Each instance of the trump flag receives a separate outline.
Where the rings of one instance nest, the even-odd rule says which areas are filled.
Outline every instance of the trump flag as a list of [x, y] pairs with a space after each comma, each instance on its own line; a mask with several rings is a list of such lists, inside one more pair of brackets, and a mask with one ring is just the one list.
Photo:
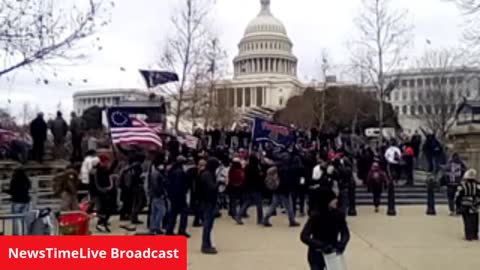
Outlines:
[[292, 129], [286, 126], [265, 120], [258, 118], [254, 118], [254, 126], [252, 132], [253, 142], [256, 143], [266, 142], [270, 142], [278, 146], [286, 147], [294, 142], [294, 134]]

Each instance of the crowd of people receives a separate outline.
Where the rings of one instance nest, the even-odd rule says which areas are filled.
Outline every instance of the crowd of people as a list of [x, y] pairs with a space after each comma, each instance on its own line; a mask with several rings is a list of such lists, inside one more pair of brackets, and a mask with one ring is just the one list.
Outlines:
[[[92, 147], [83, 155], [81, 142], [85, 133], [74, 113], [68, 126], [59, 113], [54, 121], [46, 124], [41, 113], [31, 124], [31, 134], [34, 142], [32, 152], [35, 159], [42, 160], [46, 132], [50, 127], [55, 143], [55, 153], [63, 155], [65, 139], [69, 130], [73, 146], [72, 161], [82, 159], [54, 178], [54, 192], [62, 199], [61, 210], [76, 210], [84, 203], [88, 212], [95, 212], [98, 218], [96, 229], [104, 233], [110, 233], [110, 217], [116, 213], [120, 214], [121, 228], [133, 232], [144, 222], [138, 217], [146, 208], [148, 218], [146, 224], [149, 234], [183, 235], [188, 238], [189, 217], [193, 216], [193, 226], [203, 227], [201, 252], [208, 254], [217, 254], [211, 239], [215, 219], [222, 215], [220, 209], [226, 209], [234, 224], [243, 225], [251, 207], [255, 205], [256, 223], [261, 226], [272, 227], [271, 218], [286, 213], [290, 227], [300, 226], [296, 217], [308, 215], [309, 219], [302, 231], [301, 240], [309, 246], [309, 261], [314, 269], [322, 269], [324, 263], [315, 253], [344, 252], [349, 238], [346, 216], [354, 207], [355, 185], [364, 184], [372, 194], [375, 212], [379, 212], [381, 194], [389, 184], [399, 184], [400, 179], [406, 179], [405, 185], [415, 185], [413, 173], [421, 150], [427, 158], [429, 170], [433, 172], [443, 169], [442, 183], [447, 187], [451, 215], [462, 214], [465, 222], [466, 240], [478, 240], [478, 209], [480, 205], [480, 185], [476, 180], [476, 172], [467, 168], [455, 153], [446, 163], [444, 148], [434, 137], [428, 135], [424, 143], [420, 134], [395, 140], [385, 140], [384, 144], [372, 146], [366, 143], [356, 145], [348, 137], [343, 135], [324, 137], [316, 131], [303, 132], [297, 131], [294, 143], [281, 147], [272, 143], [252, 144], [244, 132], [225, 134], [220, 131], [212, 131], [206, 140], [206, 133], [197, 133], [200, 143], [198, 149], [191, 149], [170, 138], [162, 150], [150, 151], [134, 148], [112, 155], [99, 153]], [[24, 171], [18, 169], [14, 174], [9, 192], [12, 196], [12, 213], [24, 212], [28, 208], [30, 183]]]

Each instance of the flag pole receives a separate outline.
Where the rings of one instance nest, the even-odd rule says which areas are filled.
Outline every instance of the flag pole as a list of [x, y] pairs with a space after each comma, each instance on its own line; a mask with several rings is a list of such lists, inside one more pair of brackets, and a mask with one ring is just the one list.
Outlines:
[[[111, 132], [110, 121], [107, 121], [109, 133], [109, 140], [112, 147], [112, 152], [114, 159], [118, 161], [118, 157], [116, 145], [113, 142], [113, 140]], [[106, 107], [105, 106], [105, 111], [108, 118], [110, 108]]]

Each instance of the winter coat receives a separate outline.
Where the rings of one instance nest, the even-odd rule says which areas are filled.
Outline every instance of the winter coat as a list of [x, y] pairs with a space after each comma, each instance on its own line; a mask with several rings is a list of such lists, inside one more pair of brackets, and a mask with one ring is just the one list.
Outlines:
[[48, 129], [47, 124], [44, 120], [43, 118], [38, 117], [32, 121], [30, 125], [30, 133], [33, 139], [36, 140], [41, 141], [45, 141], [47, 137], [47, 131]]
[[61, 117], [58, 117], [50, 123], [50, 127], [52, 134], [53, 135], [55, 139], [64, 139], [66, 136], [68, 132], [68, 126], [65, 120]]
[[23, 170], [16, 170], [13, 174], [11, 180], [9, 189], [5, 192], [10, 195], [11, 195], [11, 199], [12, 203], [21, 203], [25, 204], [30, 202], [31, 198], [30, 197], [29, 192], [31, 188], [31, 181]]
[[389, 179], [386, 173], [382, 170], [380, 166], [373, 165], [368, 175], [366, 183], [367, 183], [367, 186], [370, 191], [377, 190], [383, 190], [383, 189], [389, 181]]
[[181, 205], [186, 206], [187, 199], [186, 198], [189, 187], [189, 183], [187, 178], [187, 174], [185, 172], [183, 168], [183, 163], [175, 163], [172, 168], [168, 171], [168, 175], [167, 190], [168, 196], [172, 204], [177, 204]]
[[73, 137], [80, 137], [84, 135], [84, 122], [82, 118], [78, 117], [75, 117], [71, 119], [70, 124], [70, 130], [72, 134]]
[[234, 189], [239, 189], [243, 188], [245, 181], [245, 174], [243, 169], [239, 163], [234, 163], [230, 168], [228, 176], [228, 184], [229, 188]]
[[250, 158], [249, 164], [246, 166], [245, 171], [245, 188], [249, 191], [257, 192], [261, 192], [263, 190], [264, 186], [264, 175], [260, 166], [259, 161], [258, 159], [254, 158]]
[[148, 176], [148, 182], [149, 194], [150, 198], [165, 198], [167, 194], [166, 188], [167, 180], [163, 170], [160, 169], [153, 164], [152, 164], [149, 169]]
[[207, 162], [206, 169], [201, 172], [200, 176], [199, 187], [198, 191], [199, 201], [206, 204], [211, 204], [215, 205], [217, 201], [218, 193], [218, 188], [215, 173], [219, 165], [218, 161], [215, 159], [209, 159]]

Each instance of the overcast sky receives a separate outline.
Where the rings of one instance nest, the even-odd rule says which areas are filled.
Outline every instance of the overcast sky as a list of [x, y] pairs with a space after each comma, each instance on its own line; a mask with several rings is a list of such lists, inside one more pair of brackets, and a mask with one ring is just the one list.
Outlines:
[[[67, 113], [72, 107], [72, 93], [79, 90], [106, 88], [145, 88], [144, 83], [136, 70], [154, 65], [159, 54], [162, 42], [169, 28], [169, 19], [181, 0], [116, 0], [116, 5], [112, 12], [112, 24], [103, 29], [100, 34], [103, 51], [89, 51], [89, 59], [75, 66], [60, 69], [56, 78], [50, 74], [45, 74], [50, 81], [48, 85], [36, 84], [37, 75], [29, 71], [20, 71], [11, 76], [9, 81], [5, 78], [0, 79], [0, 108], [8, 107], [16, 115], [24, 102], [29, 102], [33, 107], [37, 106], [46, 113], [55, 112], [58, 103], [62, 103], [62, 109]], [[348, 52], [345, 48], [345, 44], [355, 30], [353, 19], [358, 12], [362, 0], [271, 0], [271, 12], [283, 22], [294, 45], [294, 54], [299, 58], [299, 79], [310, 80], [318, 76], [318, 59], [323, 48], [327, 49], [335, 63], [342, 64], [348, 61]], [[419, 55], [427, 46], [425, 40], [430, 39], [433, 47], [450, 47], [458, 44], [462, 29], [462, 19], [454, 5], [444, 0], [391, 0], [395, 6], [409, 9], [411, 20], [415, 27], [414, 45], [411, 49], [411, 55]], [[231, 60], [237, 52], [237, 46], [249, 21], [257, 15], [260, 9], [260, 0], [216, 0], [217, 4], [213, 12], [214, 26]], [[120, 67], [124, 67], [126, 72], [120, 71]], [[67, 82], [72, 82], [73, 86], [68, 86]]]

